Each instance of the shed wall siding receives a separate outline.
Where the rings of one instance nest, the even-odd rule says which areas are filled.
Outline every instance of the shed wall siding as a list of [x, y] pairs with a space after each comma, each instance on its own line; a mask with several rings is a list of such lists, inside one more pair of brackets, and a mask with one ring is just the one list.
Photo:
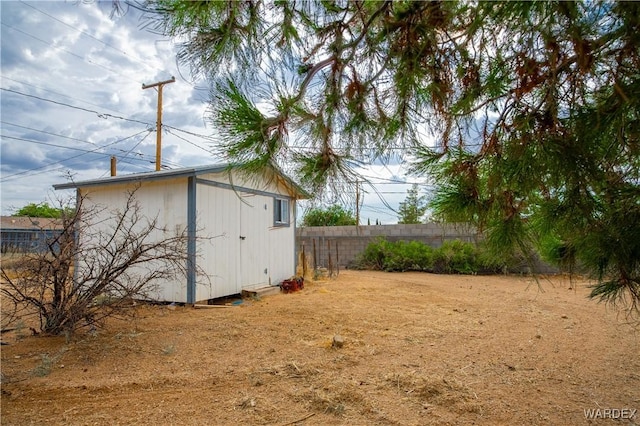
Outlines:
[[[157, 216], [159, 225], [175, 233], [177, 229], [186, 229], [189, 223], [189, 199], [195, 206], [195, 215], [197, 238], [195, 245], [196, 257], [195, 295], [187, 296], [187, 278], [183, 277], [175, 282], [163, 281], [149, 297], [159, 301], [191, 302], [191, 296], [195, 302], [239, 293], [244, 289], [277, 284], [295, 274], [295, 245], [294, 200], [290, 197], [287, 187], [279, 180], [246, 180], [236, 176], [230, 179], [227, 172], [203, 174], [194, 177], [195, 189], [189, 194], [188, 177], [180, 177], [155, 181], [144, 181], [140, 184], [116, 184], [81, 188], [82, 193], [89, 194], [87, 208], [92, 204], [107, 207], [102, 214], [103, 218], [102, 226], [106, 232], [109, 224], [107, 219], [113, 217], [116, 209], [123, 209], [127, 191], [139, 186], [135, 196], [143, 210], [143, 215], [152, 218]], [[274, 226], [274, 197], [289, 199], [290, 226]], [[164, 236], [159, 232], [156, 238], [160, 239]]]
[[[295, 268], [294, 248], [295, 228], [293, 223], [288, 227], [275, 227], [273, 222], [274, 218], [274, 197], [288, 197], [286, 189], [274, 182], [259, 185], [236, 178], [229, 180], [226, 174], [211, 174], [199, 177], [197, 191], [197, 211], [199, 235], [200, 239], [198, 245], [199, 265], [209, 278], [199, 277], [196, 292], [196, 300], [204, 300], [238, 293], [245, 289], [277, 284], [294, 274]], [[232, 181], [236, 190], [215, 186], [215, 182], [228, 184]], [[291, 199], [290, 209], [293, 213], [293, 203]]]
[[237, 197], [233, 192], [224, 189], [202, 185], [197, 185], [197, 204], [198, 254], [197, 261], [202, 272], [206, 273], [206, 277], [199, 276], [197, 280], [196, 293], [196, 300], [203, 300], [238, 293], [237, 287], [238, 273], [237, 256], [239, 252], [239, 224], [240, 212]]
[[273, 203], [271, 197], [252, 194], [242, 194], [241, 213], [239, 267], [240, 265], [240, 281], [242, 288], [262, 287], [269, 284], [270, 276], [269, 254], [271, 249], [269, 230], [272, 220], [272, 214], [270, 215], [269, 205]]
[[[150, 182], [142, 183], [135, 193], [135, 198], [143, 211], [143, 215], [151, 221], [157, 216], [159, 226], [174, 234], [186, 228], [187, 224], [187, 202], [186, 179], [176, 179], [159, 182]], [[106, 219], [112, 218], [125, 207], [127, 191], [135, 189], [135, 185], [118, 185], [116, 186], [84, 189], [82, 193], [87, 195], [85, 207], [90, 209], [92, 204], [104, 209], [99, 215], [106, 220], [98, 220], [94, 226], [103, 231], [107, 234], [113, 222]], [[154, 300], [184, 302], [186, 301], [186, 281], [182, 279], [178, 281], [158, 281], [156, 287], [150, 292], [149, 297]], [[164, 238], [162, 231], [158, 231], [149, 238], [158, 240]], [[143, 219], [139, 222], [141, 227], [145, 225], [147, 219]]]
[[255, 179], [249, 179], [235, 173], [230, 176], [228, 172], [222, 173], [211, 173], [199, 175], [197, 180], [202, 183], [208, 181], [218, 184], [224, 185], [226, 189], [230, 190], [233, 192], [242, 193], [245, 189], [266, 195], [276, 194], [288, 197], [289, 195], [285, 186], [283, 185], [274, 178], [271, 179], [265, 176], [262, 180]]

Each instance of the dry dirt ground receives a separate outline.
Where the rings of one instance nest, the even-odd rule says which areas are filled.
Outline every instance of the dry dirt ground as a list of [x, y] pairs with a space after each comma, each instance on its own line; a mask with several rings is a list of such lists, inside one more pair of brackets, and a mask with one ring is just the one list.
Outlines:
[[[422, 274], [342, 271], [337, 279], [307, 283], [303, 291], [266, 297], [225, 308], [195, 309], [191, 307], [138, 306], [134, 320], [114, 323], [94, 335], [81, 335], [66, 343], [65, 338], [29, 336], [27, 328], [2, 335], [10, 344], [2, 347], [1, 425], [57, 424], [74, 425], [294, 425], [504, 425], [640, 424], [640, 413], [627, 420], [632, 411], [609, 412], [620, 419], [585, 419], [585, 410], [640, 410], [640, 330], [630, 325], [611, 308], [588, 300], [585, 281], [572, 290], [566, 276], [540, 280], [509, 276], [453, 276]], [[345, 338], [341, 348], [331, 346], [335, 334]]]

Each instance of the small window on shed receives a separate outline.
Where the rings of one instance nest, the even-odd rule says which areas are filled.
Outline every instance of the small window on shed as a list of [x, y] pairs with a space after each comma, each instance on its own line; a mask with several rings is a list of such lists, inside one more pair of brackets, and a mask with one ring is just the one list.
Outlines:
[[289, 226], [290, 221], [289, 204], [289, 200], [282, 198], [275, 198], [274, 213], [274, 221], [276, 226]]

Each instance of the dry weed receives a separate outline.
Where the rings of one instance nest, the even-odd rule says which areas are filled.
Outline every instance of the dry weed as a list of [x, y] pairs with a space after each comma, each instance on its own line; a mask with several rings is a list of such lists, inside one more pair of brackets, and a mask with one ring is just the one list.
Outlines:
[[402, 392], [405, 396], [411, 398], [424, 405], [438, 405], [457, 412], [462, 413], [466, 412], [477, 413], [481, 411], [481, 407], [477, 401], [477, 397], [469, 387], [452, 378], [437, 377], [425, 376], [417, 372], [413, 371], [408, 373], [395, 373], [384, 376], [381, 386], [395, 388], [398, 392]]

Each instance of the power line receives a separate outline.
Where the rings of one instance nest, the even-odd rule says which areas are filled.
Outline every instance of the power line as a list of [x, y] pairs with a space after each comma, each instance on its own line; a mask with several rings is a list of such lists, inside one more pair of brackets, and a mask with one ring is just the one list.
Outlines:
[[18, 28], [12, 26], [4, 22], [0, 22], [0, 24], [5, 26], [13, 30], [39, 41], [55, 49], [63, 51], [70, 55], [90, 64], [101, 68], [112, 73], [120, 75], [128, 79], [137, 83], [137, 81], [132, 79], [125, 75], [120, 73], [117, 71], [88, 59], [85, 58], [69, 50], [59, 46], [55, 46], [49, 42], [31, 34]]
[[[93, 142], [58, 134], [41, 130], [4, 121], [0, 121], [0, 123], [17, 127], [53, 136], [71, 140], [90, 144], [99, 148], [104, 148]], [[87, 152], [87, 153], [92, 152], [76, 148], [53, 144], [40, 141], [36, 141], [10, 136], [2, 136], [6, 138], [19, 140], [44, 145]], [[148, 137], [148, 133], [143, 139], [134, 146], [130, 151], [119, 150], [125, 154], [120, 159], [122, 162], [127, 156], [134, 149], [143, 141]], [[140, 154], [141, 157], [146, 157], [148, 158], [141, 161], [146, 161], [153, 163], [151, 156]], [[172, 164], [177, 167], [182, 167], [177, 163], [168, 160], [163, 161], [166, 163]], [[144, 131], [150, 132], [148, 129]], [[112, 154], [104, 154], [108, 156]]]
[[[146, 68], [157, 73], [161, 73], [166, 71], [154, 67], [148, 64], [148, 62], [109, 43], [91, 34], [65, 22], [58, 18], [36, 7], [31, 4], [20, 1], [20, 3], [33, 9], [53, 20], [61, 24], [78, 32], [83, 35], [92, 39], [117, 52], [133, 62], [140, 64]], [[108, 71], [122, 76], [129, 80], [137, 83], [141, 83], [119, 72], [77, 54], [71, 51], [52, 44], [25, 31], [2, 22], [2, 24], [29, 37], [31, 37], [56, 49], [59, 49], [69, 54], [90, 64], [103, 68]], [[144, 8], [141, 8], [132, 2], [126, 0], [127, 6], [144, 12]], [[194, 82], [189, 81], [183, 77], [183, 81], [192, 87], [197, 90], [203, 90], [196, 86]], [[178, 73], [182, 75], [181, 71], [178, 69]], [[168, 38], [164, 41], [170, 41]]]
[[165, 124], [163, 124], [163, 128], [166, 128], [182, 132], [186, 134], [209, 140], [213, 142], [217, 141], [214, 137], [206, 135], [199, 134], [185, 130], [181, 129]]
[[[29, 172], [29, 177], [40, 175], [40, 174], [56, 172], [57, 171], [68, 170], [68, 166], [62, 167], [58, 167], [58, 168], [36, 171], [37, 170], [48, 167], [52, 165], [57, 164], [78, 158], [85, 154], [79, 154], [79, 155], [57, 162], [30, 170], [31, 171], [19, 172], [21, 173], [25, 173]], [[142, 168], [142, 166], [129, 162], [126, 163], [139, 168]], [[1, 179], [0, 182], [4, 182]], [[14, 176], [16, 175], [11, 175]]]
[[[150, 127], [154, 125], [154, 124], [135, 119], [128, 118], [120, 116], [80, 107], [34, 95], [24, 93], [16, 90], [5, 88], [0, 88], [2, 90], [24, 96], [37, 99], [46, 102], [48, 102], [67, 107], [95, 114], [100, 118], [113, 118], [135, 123], [142, 124]], [[170, 129], [194, 136], [212, 141], [215, 139], [210, 136], [202, 135], [172, 126], [168, 125], [163, 125], [164, 128]], [[210, 153], [210, 151], [192, 142], [180, 137], [174, 133], [171, 134], [189, 143], [198, 148]]]
[[[145, 132], [149, 132], [149, 130], [145, 130], [132, 135], [115, 141], [102, 147], [99, 147], [93, 150], [88, 151], [86, 150], [81, 154], [42, 166], [12, 174], [12, 175], [1, 177], [0, 182], [5, 182], [19, 176], [32, 173], [33, 172], [53, 165], [62, 163], [90, 153], [94, 153], [100, 149], [103, 149], [110, 146], [123, 141], [137, 136]], [[1, 136], [4, 138], [15, 139], [30, 142], [41, 144], [50, 145], [46, 143], [8, 136]], [[63, 148], [71, 149], [76, 150], [82, 150], [77, 148], [73, 148], [61, 146]], [[98, 153], [101, 155], [110, 155], [103, 153]]]
[[[152, 66], [148, 62], [109, 43], [91, 34], [65, 22], [58, 18], [30, 4], [20, 0], [20, 3], [33, 9], [65, 26], [74, 30], [92, 39], [117, 52], [133, 62], [140, 64], [150, 70], [161, 73], [166, 71]], [[138, 5], [131, 1], [125, 1], [127, 6], [140, 12], [146, 12], [146, 9]], [[198, 87], [195, 83], [188, 80], [183, 77], [183, 81], [192, 87], [197, 90], [206, 90]], [[165, 41], [170, 42], [172, 41], [167, 38], [155, 41]], [[151, 34], [159, 35], [157, 32], [149, 31]], [[182, 76], [180, 69], [178, 67], [177, 71]]]
[[67, 136], [41, 130], [8, 122], [4, 121], [0, 121], [0, 123], [20, 128], [37, 132], [66, 139], [85, 143], [93, 145], [98, 146], [96, 143], [80, 139]]
[[152, 69], [156, 71], [163, 71], [150, 66], [142, 60], [98, 38], [63, 21], [52, 15], [32, 5], [21, 0], [20, 3], [31, 8], [69, 28], [70, 28], [116, 51], [138, 63], [143, 65], [149, 69]]
[[[50, 143], [46, 142], [33, 140], [5, 135], [0, 135], [3, 139], [10, 139], [23, 141], [41, 145], [72, 150], [79, 151], [86, 153], [91, 153], [96, 150], [89, 151], [84, 149], [55, 144]], [[102, 147], [98, 147], [95, 149], [102, 149]], [[108, 155], [107, 153], [103, 155]]]
[[128, 151], [126, 152], [122, 158], [124, 159], [125, 158], [135, 149], [152, 133], [150, 131]]
[[363, 205], [363, 206], [361, 210], [362, 213], [362, 210], [370, 211], [378, 214], [383, 215], [390, 217], [397, 217], [397, 214], [388, 210], [380, 209], [382, 208], [372, 207], [372, 205]]
[[[192, 142], [168, 130], [167, 129], [168, 132], [177, 138], [182, 140], [190, 144], [195, 147], [200, 149], [208, 153], [208, 154], [212, 154], [211, 151]], [[170, 126], [164, 126], [168, 128]]]
[[[73, 160], [85, 154], [79, 154], [79, 155], [71, 157], [67, 159], [52, 163], [39, 167], [25, 171], [17, 173], [13, 175], [7, 177], [0, 180], [0, 182], [5, 182], [12, 179], [18, 175], [26, 174], [30, 177], [46, 173], [50, 173], [56, 171], [67, 169], [69, 167], [59, 167], [54, 169], [40, 170], [46, 168], [47, 168], [56, 164], [61, 164], [65, 162]], [[136, 166], [138, 166], [130, 162], [129, 164]]]
[[390, 195], [391, 194], [395, 194], [399, 195], [400, 194], [405, 194], [406, 196], [407, 192], [405, 191], [379, 191], [376, 193], [381, 194], [386, 194]]
[[[99, 146], [93, 150], [89, 150], [61, 145], [59, 145], [41, 141], [37, 141], [23, 138], [4, 135], [0, 135], [0, 137], [7, 139], [19, 140], [22, 141], [36, 144], [65, 149], [83, 152], [85, 154], [93, 153], [98, 155], [107, 156], [111, 156], [114, 154], [106, 153], [101, 153], [97, 151], [115, 143], [123, 141], [123, 139], [109, 144], [104, 147]], [[144, 131], [125, 139], [130, 138], [144, 132], [148, 132], [145, 136], [133, 146], [130, 150], [126, 151], [122, 150], [125, 154], [119, 157], [120, 161], [125, 160], [127, 156], [145, 140], [150, 135], [151, 131], [146, 130]], [[140, 154], [141, 158], [140, 159], [132, 158], [135, 160], [153, 163], [151, 156]], [[60, 160], [62, 162], [67, 160]]]
[[75, 109], [95, 114], [100, 118], [113, 118], [145, 125], [146, 126], [153, 126], [154, 124], [134, 119], [127, 118], [106, 113], [103, 113], [93, 110], [68, 104], [61, 102], [48, 99], [33, 95], [28, 94], [14, 90], [5, 88], [0, 88], [1, 90], [40, 100]]
[[112, 111], [117, 113], [122, 114], [121, 112], [105, 106], [92, 103], [88, 101], [61, 93], [48, 89], [41, 87], [22, 81], [3, 75], [2, 79], [10, 80], [17, 83], [35, 88], [43, 91], [48, 92], [67, 98], [71, 99], [97, 107], [101, 108], [105, 108]]
[[[18, 140], [31, 143], [53, 147], [78, 151], [84, 152], [83, 154], [43, 166], [33, 169], [17, 173], [6, 177], [1, 180], [9, 179], [18, 175], [28, 173], [31, 171], [36, 170], [73, 159], [86, 154], [92, 153], [104, 156], [112, 156], [113, 154], [96, 152], [97, 150], [109, 147], [109, 146], [138, 135], [144, 132], [148, 134], [128, 151], [120, 150], [125, 154], [116, 155], [120, 162], [125, 162], [132, 165], [139, 166], [126, 160], [129, 154], [147, 138], [151, 131], [145, 130], [130, 137], [105, 145], [104, 147], [98, 146], [95, 143], [42, 131], [23, 126], [16, 125], [12, 123], [3, 122], [1, 123], [12, 125], [23, 128], [55, 136], [92, 144], [98, 148], [92, 150], [88, 150], [40, 141], [5, 135], [1, 135], [2, 138], [9, 139]], [[141, 158], [132, 158], [132, 160], [141, 161], [147, 163], [154, 163], [153, 159], [150, 155], [139, 154]], [[182, 167], [180, 164], [166, 159], [164, 162], [175, 167]]]

